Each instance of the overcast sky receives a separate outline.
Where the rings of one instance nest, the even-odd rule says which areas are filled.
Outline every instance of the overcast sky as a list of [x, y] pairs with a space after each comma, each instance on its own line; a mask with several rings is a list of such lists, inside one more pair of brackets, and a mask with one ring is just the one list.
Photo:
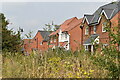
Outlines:
[[[99, 7], [112, 1], [115, 1], [113, 0], [97, 0], [97, 3], [96, 0], [68, 0], [57, 0], [54, 2], [55, 0], [49, 0], [49, 3], [48, 0], [44, 0], [44, 3], [43, 0], [34, 0], [34, 3], [33, 0], [29, 0], [29, 2], [26, 0], [18, 0], [18, 2], [15, 2], [15, 0], [2, 0], [2, 4], [0, 0], [0, 12], [4, 13], [7, 18], [10, 22], [9, 28], [14, 28], [15, 31], [20, 27], [24, 29], [24, 34], [28, 33], [29, 31], [33, 31], [33, 36], [35, 35], [37, 31], [42, 29], [45, 25], [47, 23], [51, 23], [53, 20], [55, 24], [60, 24], [64, 22], [66, 20], [73, 17], [81, 18], [85, 15], [83, 14], [93, 14]], [[63, 1], [65, 2], [60, 2]]]

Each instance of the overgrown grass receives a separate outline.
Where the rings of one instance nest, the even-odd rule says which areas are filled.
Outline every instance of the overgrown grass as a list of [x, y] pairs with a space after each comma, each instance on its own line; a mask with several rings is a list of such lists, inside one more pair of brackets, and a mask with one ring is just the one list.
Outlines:
[[107, 75], [108, 71], [105, 70], [100, 68], [93, 64], [91, 60], [87, 54], [90, 54], [88, 53], [84, 53], [84, 51], [72, 53], [71, 51], [56, 50], [54, 51], [50, 51], [42, 53], [40, 52], [34, 52], [29, 56], [25, 56], [19, 53], [8, 53], [10, 52], [3, 53], [3, 59], [2, 76], [4, 78], [103, 78], [107, 77]]

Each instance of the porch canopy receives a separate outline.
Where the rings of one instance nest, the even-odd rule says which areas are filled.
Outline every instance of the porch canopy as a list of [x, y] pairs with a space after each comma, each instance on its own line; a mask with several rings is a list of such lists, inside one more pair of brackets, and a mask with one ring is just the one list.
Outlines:
[[[93, 45], [95, 41], [98, 41], [97, 39], [99, 35], [97, 34], [92, 34], [84, 43], [83, 45]], [[97, 42], [97, 43], [98, 43], [99, 42]]]

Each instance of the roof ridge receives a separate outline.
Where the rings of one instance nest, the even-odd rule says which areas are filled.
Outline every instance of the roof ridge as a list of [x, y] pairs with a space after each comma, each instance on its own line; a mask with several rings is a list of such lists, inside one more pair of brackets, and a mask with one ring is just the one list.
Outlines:
[[81, 19], [78, 19], [76, 24], [75, 24], [73, 28], [72, 26], [72, 29], [71, 26], [65, 29], [65, 31], [71, 27], [70, 31], [71, 30], [76, 27], [80, 24], [81, 24], [83, 18], [79, 18]]
[[94, 14], [83, 14], [86, 16], [94, 16]]
[[[108, 5], [117, 3], [117, 1], [112, 1], [114, 2], [108, 3], [106, 4], [100, 7], [100, 8]], [[118, 2], [119, 2], [119, 1], [118, 0]]]
[[75, 18], [78, 19], [77, 17], [73, 17], [72, 19], [71, 17], [71, 21], [66, 25], [69, 25]]

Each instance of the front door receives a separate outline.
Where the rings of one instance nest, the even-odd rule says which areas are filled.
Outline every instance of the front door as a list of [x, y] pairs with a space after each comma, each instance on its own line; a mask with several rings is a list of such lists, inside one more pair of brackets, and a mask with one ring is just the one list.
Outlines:
[[91, 45], [88, 45], [88, 51], [91, 52]]

